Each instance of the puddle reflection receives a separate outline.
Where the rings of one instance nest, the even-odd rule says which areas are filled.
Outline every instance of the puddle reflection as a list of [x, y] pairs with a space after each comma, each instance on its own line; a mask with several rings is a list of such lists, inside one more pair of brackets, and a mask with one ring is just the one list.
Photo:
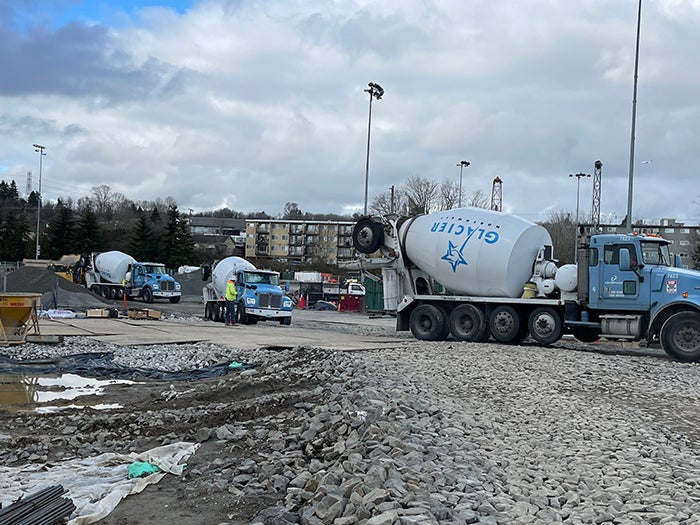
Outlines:
[[88, 407], [99, 410], [121, 408], [121, 405], [100, 403], [93, 398], [82, 403], [62, 404], [61, 401], [70, 401], [86, 396], [102, 396], [106, 386], [121, 384], [130, 385], [135, 381], [114, 379], [104, 380], [84, 377], [74, 374], [66, 374], [55, 376], [40, 376], [0, 374], [0, 409], [12, 411], [34, 411], [40, 413], [53, 412], [70, 408], [83, 408]]

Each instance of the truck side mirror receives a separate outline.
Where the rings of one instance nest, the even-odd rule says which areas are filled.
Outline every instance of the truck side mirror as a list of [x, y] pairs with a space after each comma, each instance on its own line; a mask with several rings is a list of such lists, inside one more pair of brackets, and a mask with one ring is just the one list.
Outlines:
[[680, 254], [674, 254], [673, 259], [673, 266], [679, 268], [683, 267], [682, 266], [682, 262]]
[[629, 249], [627, 248], [620, 248], [619, 253], [619, 264], [620, 270], [625, 271], [632, 271]]

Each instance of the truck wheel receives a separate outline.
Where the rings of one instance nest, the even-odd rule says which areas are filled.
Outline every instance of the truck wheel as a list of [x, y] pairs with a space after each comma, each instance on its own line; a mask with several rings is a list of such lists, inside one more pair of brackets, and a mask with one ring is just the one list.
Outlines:
[[280, 320], [280, 325], [284, 325], [287, 326], [291, 325], [291, 317], [286, 317], [281, 319]]
[[205, 309], [204, 318], [207, 320], [212, 320], [211, 304], [208, 301], [205, 305]]
[[518, 313], [514, 308], [508, 305], [499, 305], [492, 312], [489, 321], [489, 329], [494, 338], [498, 341], [506, 343], [520, 343], [528, 333], [524, 328]]
[[579, 327], [572, 327], [571, 330], [573, 335], [578, 341], [586, 343], [591, 343], [596, 341], [600, 339], [600, 336], [598, 330], [594, 328], [583, 327], [577, 326]]
[[700, 315], [696, 312], [685, 311], [676, 313], [666, 320], [661, 329], [660, 336], [661, 343], [663, 348], [667, 354], [681, 361], [690, 362], [700, 360]]
[[374, 253], [380, 248], [383, 243], [384, 231], [382, 224], [374, 221], [368, 218], [363, 218], [357, 222], [353, 229], [352, 237], [355, 249], [361, 253], [368, 254]]
[[484, 314], [482, 310], [475, 306], [470, 304], [463, 304], [454, 309], [449, 318], [449, 329], [454, 338], [459, 341], [476, 342], [482, 342], [486, 340], [488, 336], [487, 326]]
[[110, 288], [107, 286], [101, 286], [101, 296], [106, 299], [109, 299], [110, 295]]
[[142, 291], [142, 298], [145, 303], [152, 303], [153, 301], [153, 296], [152, 291], [148, 288], [144, 288]]
[[117, 298], [121, 300], [122, 298], [123, 300], [124, 292], [123, 288], [118, 288], [117, 291]]
[[529, 317], [528, 324], [530, 336], [536, 341], [543, 345], [550, 345], [559, 340], [563, 334], [563, 322], [560, 314], [554, 308], [548, 307], [539, 307], [534, 310]]
[[94, 284], [90, 287], [90, 291], [95, 294], [97, 295], [101, 295], [101, 287], [98, 285]]
[[423, 304], [416, 307], [411, 314], [409, 322], [412, 334], [419, 340], [436, 341], [445, 336], [446, 320], [442, 312], [435, 306], [428, 304]]
[[170, 303], [179, 303], [181, 298], [180, 296], [176, 296], [178, 297], [173, 297], [169, 298]]
[[117, 289], [113, 287], [112, 286], [109, 290], [109, 295], [111, 300], [112, 299], [113, 300], [117, 298]]
[[249, 316], [246, 314], [245, 309], [242, 302], [237, 305], [236, 310], [236, 314], [238, 322], [239, 323], [245, 325], [245, 324], [249, 324]]

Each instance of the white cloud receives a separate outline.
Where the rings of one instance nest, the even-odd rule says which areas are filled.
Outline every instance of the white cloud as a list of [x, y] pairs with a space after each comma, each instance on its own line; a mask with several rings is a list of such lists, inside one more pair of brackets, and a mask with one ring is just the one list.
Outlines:
[[[567, 174], [592, 170], [595, 159], [604, 161], [601, 213], [622, 219], [626, 215], [636, 3], [619, 0], [585, 0], [578, 2], [462, 1], [223, 1], [209, 0], [179, 12], [162, 5], [123, 14], [118, 25], [104, 26], [98, 21], [9, 32], [0, 44], [0, 65], [6, 73], [0, 83], [0, 126], [5, 139], [0, 152], [0, 175], [23, 188], [26, 171], [39, 169], [31, 143], [46, 144], [47, 198], [56, 199], [63, 188], [87, 194], [91, 186], [104, 184], [136, 201], [172, 196], [182, 209], [213, 209], [221, 206], [277, 214], [289, 200], [305, 211], [340, 213], [362, 210], [369, 96], [362, 91], [370, 81], [381, 83], [387, 94], [373, 105], [369, 198], [416, 174], [440, 180], [459, 177], [458, 160], [472, 162], [464, 177], [466, 192], [480, 190], [490, 196], [493, 177], [502, 178], [505, 210], [538, 220], [554, 209], [575, 210], [575, 187]], [[699, 45], [700, 1], [663, 0], [643, 6], [636, 159], [654, 158], [653, 165], [636, 165], [633, 216], [651, 220], [665, 216], [698, 223], [700, 190], [695, 171], [700, 129], [699, 76], [694, 54]], [[581, 182], [581, 209], [590, 210], [590, 187]]]

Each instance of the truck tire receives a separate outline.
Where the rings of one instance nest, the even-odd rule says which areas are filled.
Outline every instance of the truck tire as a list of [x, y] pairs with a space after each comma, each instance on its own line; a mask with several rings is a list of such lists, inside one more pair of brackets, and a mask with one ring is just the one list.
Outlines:
[[239, 302], [236, 308], [236, 315], [238, 323], [243, 325], [248, 324], [249, 324], [249, 316], [246, 314], [243, 302]]
[[505, 343], [519, 343], [526, 337], [527, 331], [523, 324], [517, 311], [512, 306], [506, 305], [500, 305], [493, 309], [489, 319], [489, 328], [491, 333], [496, 340]]
[[207, 302], [205, 305], [205, 307], [204, 318], [207, 320], [212, 320], [211, 302]]
[[284, 325], [287, 326], [291, 325], [291, 317], [286, 317], [281, 319], [280, 320], [280, 325]]
[[93, 284], [92, 286], [91, 284], [90, 291], [93, 293], [97, 295], [101, 295], [101, 288], [99, 285]]
[[455, 308], [449, 316], [449, 328], [452, 335], [457, 341], [478, 342], [484, 342], [488, 337], [488, 329], [483, 311], [474, 305], [468, 304], [464, 304]]
[[666, 353], [672, 357], [681, 361], [691, 362], [700, 360], [700, 312], [684, 311], [675, 314], [668, 318], [661, 328], [660, 335], [661, 344]]
[[353, 229], [352, 238], [355, 249], [361, 253], [366, 254], [370, 254], [375, 252], [382, 246], [384, 239], [384, 232], [383, 225], [368, 218], [363, 218], [357, 222]]
[[110, 287], [106, 286], [102, 286], [99, 288], [101, 288], [100, 292], [102, 297], [106, 299], [109, 299], [110, 295]]
[[142, 291], [142, 298], [145, 303], [152, 303], [153, 301], [153, 296], [152, 291], [148, 288], [144, 288]]
[[529, 315], [528, 326], [530, 335], [534, 340], [543, 345], [550, 345], [561, 339], [563, 332], [563, 322], [560, 314], [553, 307], [538, 307]]
[[181, 299], [181, 297], [179, 296], [175, 297], [173, 297], [169, 298], [169, 302], [172, 303], [179, 303]]
[[423, 304], [416, 307], [411, 314], [409, 322], [411, 332], [417, 339], [421, 340], [434, 341], [444, 339], [446, 331], [446, 319], [441, 310], [433, 305], [427, 304]]
[[117, 288], [111, 287], [109, 289], [109, 295], [110, 299], [114, 300], [117, 299]]

